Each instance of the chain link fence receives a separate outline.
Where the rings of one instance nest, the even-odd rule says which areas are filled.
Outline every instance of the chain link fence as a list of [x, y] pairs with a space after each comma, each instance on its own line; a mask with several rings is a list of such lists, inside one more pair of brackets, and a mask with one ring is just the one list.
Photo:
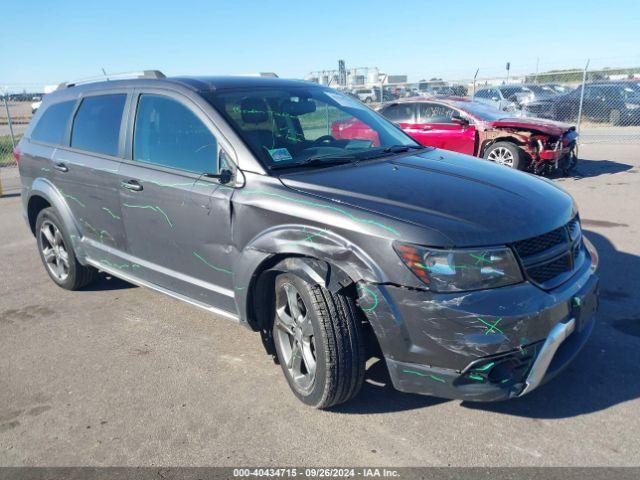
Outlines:
[[42, 99], [44, 87], [33, 84], [24, 84], [26, 85], [4, 86], [0, 92], [0, 168], [15, 167], [16, 163], [13, 154], [13, 149], [17, 144], [22, 136], [32, 116], [34, 110]]
[[[587, 61], [583, 68], [551, 68], [541, 71], [537, 63], [534, 68], [524, 66], [514, 70], [510, 63], [505, 65], [505, 69], [497, 75], [483, 75], [482, 69], [478, 69], [474, 77], [449, 80], [433, 79], [420, 84], [416, 94], [423, 95], [452, 94], [466, 97], [502, 110], [511, 115], [521, 117], [533, 117], [573, 124], [580, 133], [580, 143], [612, 143], [617, 144], [640, 143], [640, 57], [633, 59], [602, 59], [592, 62]], [[616, 60], [630, 66], [616, 67], [607, 67], [602, 64], [615, 64]]]

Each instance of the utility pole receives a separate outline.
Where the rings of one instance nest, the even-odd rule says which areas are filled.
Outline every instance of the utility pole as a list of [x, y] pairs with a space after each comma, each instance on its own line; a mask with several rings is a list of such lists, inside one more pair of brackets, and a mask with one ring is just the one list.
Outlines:
[[584, 68], [580, 96], [580, 100], [578, 113], [577, 124], [577, 132], [580, 133], [582, 113], [584, 96], [585, 86], [587, 74], [588, 67], [591, 59], [588, 59]]
[[473, 93], [472, 98], [476, 97], [475, 96], [476, 88], [476, 82], [479, 71], [479, 69], [478, 67], [473, 78]]
[[507, 76], [506, 79], [506, 83], [508, 86], [509, 81], [510, 67], [510, 62], [507, 62], [506, 65]]

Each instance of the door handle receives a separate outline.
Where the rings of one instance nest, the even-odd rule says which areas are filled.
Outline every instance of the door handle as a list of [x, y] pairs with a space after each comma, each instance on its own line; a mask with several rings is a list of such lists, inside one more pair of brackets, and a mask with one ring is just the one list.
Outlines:
[[424, 125], [420, 128], [423, 132], [424, 131], [432, 130], [433, 127], [428, 125]]
[[127, 181], [122, 181], [121, 183], [121, 187], [132, 191], [139, 191], [143, 190], [143, 187], [138, 181], [134, 180], [131, 180]]
[[64, 163], [60, 162], [55, 164], [54, 165], [54, 169], [55, 169], [62, 172], [68, 172], [69, 169], [68, 168]]

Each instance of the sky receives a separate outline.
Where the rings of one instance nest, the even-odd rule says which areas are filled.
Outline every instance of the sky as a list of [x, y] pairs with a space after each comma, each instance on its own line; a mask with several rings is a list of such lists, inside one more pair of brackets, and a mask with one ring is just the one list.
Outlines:
[[531, 0], [526, 2], [489, 0], [423, 1], [276, 0], [270, 1], [113, 0], [91, 1], [20, 0], [6, 2], [1, 11], [0, 46], [0, 87], [47, 84], [99, 75], [103, 68], [109, 73], [158, 69], [167, 75], [242, 74], [270, 71], [282, 77], [301, 78], [312, 71], [337, 68], [337, 59], [344, 59], [348, 67], [375, 66], [390, 74], [408, 74], [410, 82], [433, 77], [449, 79], [471, 78], [479, 67], [479, 77], [504, 74], [505, 63], [509, 60], [513, 74], [533, 72], [538, 62], [540, 71], [555, 68], [581, 68], [588, 57], [598, 66], [640, 66], [640, 1], [609, 1]]

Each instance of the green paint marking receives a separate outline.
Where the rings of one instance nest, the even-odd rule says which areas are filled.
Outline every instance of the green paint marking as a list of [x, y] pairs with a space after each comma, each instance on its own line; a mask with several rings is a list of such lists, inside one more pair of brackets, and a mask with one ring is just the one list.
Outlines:
[[363, 311], [369, 313], [374, 311], [377, 307], [379, 303], [378, 299], [378, 295], [372, 290], [367, 287], [362, 285], [358, 285], [358, 289], [360, 290], [360, 293], [364, 292], [370, 296], [372, 297], [373, 301], [372, 305], [366, 308], [361, 305], [360, 305]]
[[467, 377], [473, 380], [480, 381], [484, 381], [484, 377], [483, 377], [479, 375], [471, 374]]
[[383, 224], [376, 221], [357, 217], [341, 208], [330, 205], [315, 202], [307, 200], [298, 199], [275, 193], [256, 190], [241, 190], [243, 194], [250, 195], [263, 195], [278, 198], [300, 204], [334, 211], [347, 217], [355, 222], [366, 224], [374, 225], [391, 233], [397, 236], [400, 236], [400, 232], [394, 228]]
[[80, 205], [81, 207], [85, 207], [87, 206], [76, 197], [72, 195], [68, 194], [67, 195], [64, 191], [60, 190], [60, 191], [63, 196], [64, 197], [74, 201]]
[[140, 268], [140, 265], [135, 263], [131, 264], [126, 263], [120, 264], [118, 264], [111, 262], [107, 259], [100, 259], [100, 263], [108, 267], [118, 269]]
[[511, 380], [508, 378], [506, 379], [504, 379], [499, 383], [503, 384], [508, 382]]
[[106, 211], [108, 213], [115, 219], [121, 219], [121, 217], [113, 213], [110, 209], [106, 207], [102, 207], [102, 210]]
[[[313, 239], [321, 236], [328, 231], [325, 228], [323, 231], [314, 233], [310, 233], [304, 238], [300, 240], [288, 242], [286, 244], [287, 246], [291, 246], [306, 242], [310, 242], [314, 244]], [[303, 227], [303, 232], [308, 232], [306, 228], [307, 227]]]
[[114, 238], [108, 231], [104, 230], [100, 230], [99, 235], [99, 239], [102, 244], [104, 236], [106, 236], [108, 237], [115, 242], [115, 240]]
[[242, 291], [246, 289], [245, 287], [235, 287], [235, 290], [238, 291]]
[[497, 328], [497, 325], [501, 322], [502, 318], [498, 318], [495, 323], [491, 324], [491, 323], [486, 321], [479, 317], [475, 317], [488, 327], [484, 334], [486, 335], [490, 333], [498, 333], [504, 335], [504, 332]]
[[200, 255], [197, 252], [193, 251], [193, 255], [206, 265], [214, 270], [229, 274], [230, 274], [234, 273], [232, 271], [228, 269], [215, 266], [211, 264], [205, 259]]
[[426, 377], [427, 375], [417, 371], [405, 369], [403, 369], [402, 372], [404, 373], [411, 374], [423, 377]]
[[469, 255], [473, 258], [476, 259], [475, 266], [484, 262], [489, 264], [493, 263], [491, 260], [486, 258], [486, 256], [488, 253], [486, 250], [479, 255], [471, 254]]
[[573, 297], [574, 306], [579, 308], [581, 305], [581, 299], [578, 297]]
[[486, 371], [490, 369], [494, 364], [495, 366], [495, 362], [491, 362], [491, 363], [485, 365], [482, 367], [473, 369], [476, 371]]
[[438, 376], [431, 374], [425, 374], [421, 372], [413, 370], [405, 369], [401, 371], [404, 373], [411, 374], [423, 377], [428, 377], [435, 381], [441, 382], [442, 383], [446, 383], [446, 380]]
[[164, 216], [165, 220], [171, 228], [175, 227], [167, 215], [160, 207], [151, 205], [137, 205], [125, 203], [122, 204], [122, 205], [129, 208], [151, 209], [151, 210]]
[[94, 234], [98, 234], [98, 233], [97, 229], [96, 229], [84, 219], [80, 218], [79, 221], [91, 230]]

